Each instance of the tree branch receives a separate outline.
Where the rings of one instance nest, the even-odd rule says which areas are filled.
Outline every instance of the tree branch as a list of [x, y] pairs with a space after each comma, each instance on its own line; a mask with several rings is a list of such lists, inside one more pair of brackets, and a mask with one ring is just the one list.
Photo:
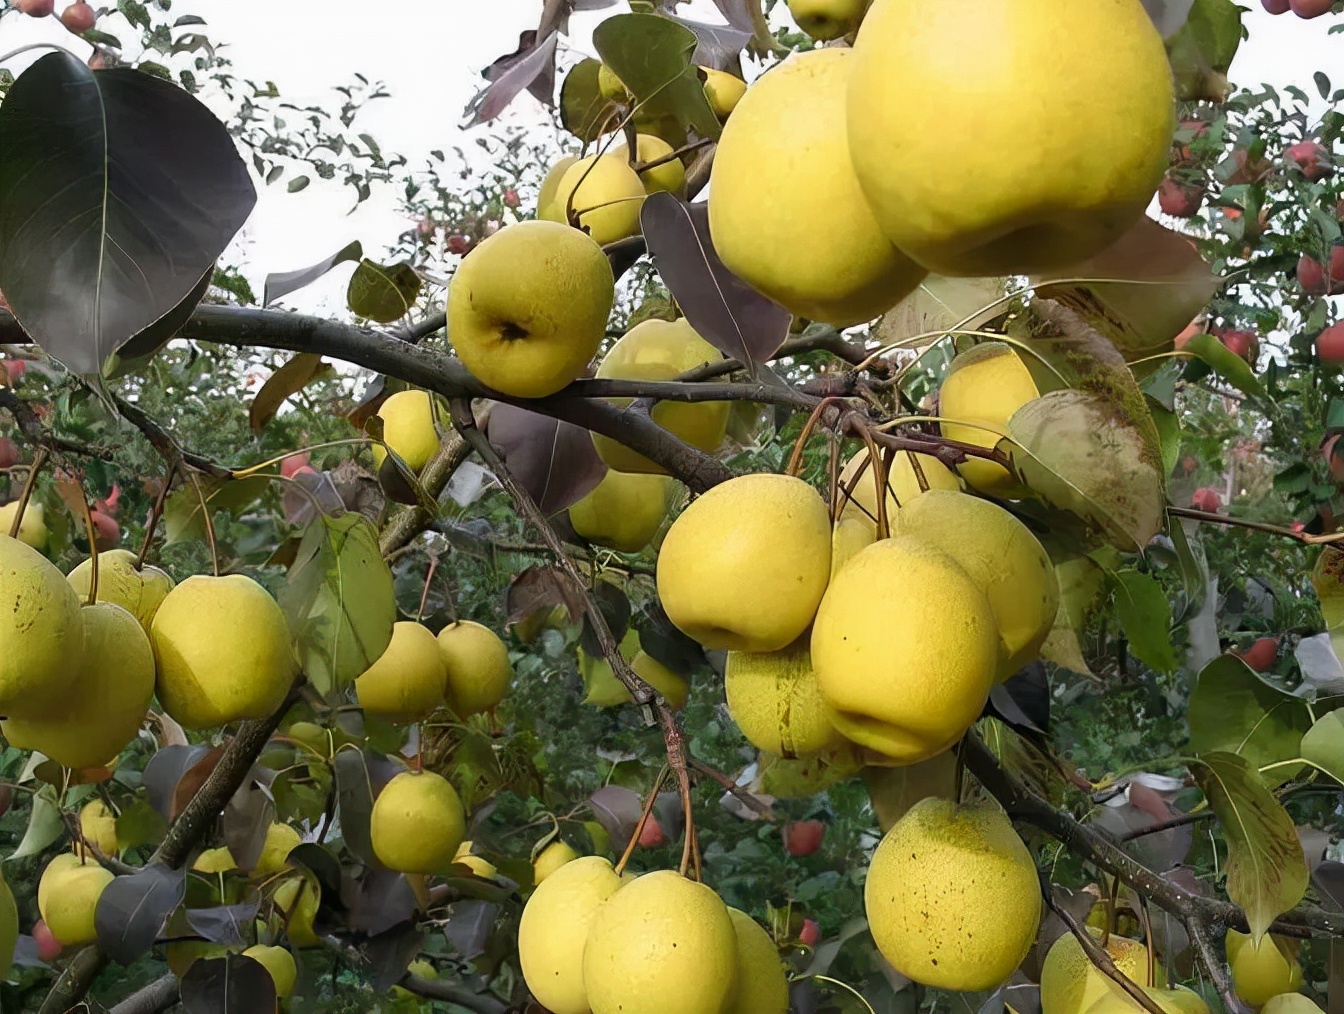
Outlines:
[[176, 976], [170, 973], [146, 985], [110, 1009], [109, 1014], [159, 1014], [178, 1001], [180, 994], [180, 984]]
[[503, 1014], [507, 1009], [505, 1004], [491, 996], [471, 992], [445, 980], [429, 980], [409, 973], [398, 985], [414, 994], [433, 999], [445, 1000], [479, 1014]]
[[61, 973], [35, 1014], [65, 1014], [76, 1007], [107, 963], [107, 959], [96, 945], [90, 945], [77, 952]]
[[[453, 475], [470, 454], [470, 446], [457, 433], [445, 434], [438, 450], [425, 467], [420, 477], [420, 483], [431, 498], [437, 501]], [[434, 524], [436, 517], [418, 505], [405, 508], [389, 520], [380, 535], [380, 551], [385, 558], [409, 543], [420, 533]]]
[[1226, 1014], [1249, 1014], [1250, 1008], [1236, 994], [1227, 965], [1218, 952], [1208, 926], [1198, 917], [1190, 917], [1183, 922], [1196, 956], [1220, 996]]

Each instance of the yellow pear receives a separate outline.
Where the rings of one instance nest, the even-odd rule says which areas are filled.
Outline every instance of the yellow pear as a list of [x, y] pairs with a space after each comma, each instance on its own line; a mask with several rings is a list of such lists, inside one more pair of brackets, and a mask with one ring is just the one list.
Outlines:
[[[723, 355], [696, 332], [685, 318], [672, 322], [652, 318], [641, 322], [615, 343], [599, 364], [596, 375], [598, 379], [664, 381], [673, 379], [697, 366], [723, 361]], [[716, 452], [724, 440], [731, 403], [727, 402], [706, 402], [690, 403], [661, 401], [654, 403], [650, 413], [653, 421], [686, 443], [709, 453]], [[593, 439], [599, 454], [610, 468], [625, 472], [664, 473], [663, 467], [612, 439], [594, 432]], [[631, 399], [612, 399], [616, 404], [627, 405]]]
[[[418, 390], [402, 390], [389, 396], [376, 413], [383, 423], [383, 441], [412, 471], [419, 472], [435, 454], [440, 446], [440, 439], [436, 428], [433, 401], [429, 393]], [[381, 467], [387, 452], [381, 444], [373, 444], [371, 448], [375, 467]]]
[[[1006, 433], [1009, 418], [1021, 407], [1040, 395], [1026, 365], [1009, 345], [999, 342], [985, 342], [959, 355], [953, 361], [939, 392], [940, 428], [944, 436], [980, 447], [993, 448]], [[969, 457], [957, 469], [971, 487], [989, 494], [1008, 495], [1020, 489], [1017, 480], [1001, 465], [983, 458]]]
[[698, 67], [705, 76], [704, 90], [711, 108], [720, 121], [727, 121], [746, 92], [748, 85], [740, 78], [727, 72], [707, 67]]
[[559, 181], [549, 204], [539, 208], [539, 218], [558, 223], [577, 222], [580, 229], [588, 233], [597, 244], [605, 245], [640, 233], [640, 212], [646, 192], [644, 182], [627, 161], [628, 155], [613, 154], [590, 156], [577, 161], [567, 169]]
[[830, 41], [854, 33], [858, 28], [870, 0], [788, 0], [788, 8], [793, 19], [803, 31], [817, 41]]
[[[1144, 986], [1143, 990], [1166, 1014], [1209, 1014], [1208, 1005], [1200, 995], [1182, 985], [1170, 989]], [[1118, 995], [1107, 993], [1088, 1008], [1088, 1014], [1141, 1014], [1145, 1009], [1123, 992]]]
[[11, 889], [1, 872], [0, 874], [0, 981], [8, 980], [13, 964], [14, 953], [19, 933], [19, 922], [16, 902]]
[[1008, 511], [994, 503], [964, 493], [941, 490], [932, 490], [908, 504], [897, 514], [891, 534], [916, 536], [951, 556], [985, 594], [993, 610], [1001, 644], [1002, 659], [997, 678], [1004, 681], [1039, 656], [1040, 648], [1053, 626], [1059, 606], [1059, 589], [1053, 563], [1030, 529]]
[[538, 212], [552, 203], [558, 190], [560, 182], [567, 170], [579, 160], [578, 156], [565, 156], [558, 160], [548, 172], [539, 190], [537, 204]]
[[274, 822], [268, 827], [261, 853], [253, 869], [253, 874], [266, 875], [282, 871], [289, 868], [287, 858], [290, 852], [302, 842], [302, 837], [296, 829], [284, 823]]
[[552, 1014], [589, 1014], [591, 1009], [584, 980], [583, 963], [586, 942], [595, 916], [607, 900], [622, 887], [622, 881], [605, 858], [590, 856], [575, 859], [561, 866], [540, 882], [524, 907], [518, 929], [518, 956], [524, 978], [534, 998]]
[[1057, 4], [996, 0], [963, 0], [950, 4], [921, 4], [900, 0], [875, 0], [856, 39], [847, 114], [849, 148], [860, 183], [888, 239], [913, 259], [942, 275], [998, 276], [1035, 273], [1075, 264], [1109, 246], [1143, 214], [1166, 168], [1174, 120], [1172, 78], [1163, 42], [1139, 0]]
[[735, 989], [737, 934], [727, 908], [714, 891], [671, 870], [657, 870], [629, 882], [610, 897], [594, 916], [583, 951], [583, 979], [593, 1014], [663, 1014], [674, 1009], [682, 1014], [721, 1014]]
[[844, 736], [899, 763], [914, 763], [931, 758], [954, 744], [979, 716], [998, 672], [999, 642], [992, 607], [984, 594], [951, 557], [918, 538], [905, 536], [879, 541], [859, 552], [832, 581], [818, 610], [810, 641], [813, 666], [833, 723]]
[[624, 84], [616, 73], [604, 63], [599, 66], [597, 78], [599, 93], [604, 99], [623, 101], [628, 97], [628, 92]]
[[0, 723], [0, 729], [12, 746], [38, 751], [69, 768], [99, 767], [107, 763], [135, 738], [146, 716], [154, 692], [155, 662], [149, 639], [135, 617], [124, 608], [108, 601], [81, 608], [83, 649], [69, 665], [75, 679], [60, 698], [51, 701], [47, 710], [31, 712], [31, 717], [11, 717]]
[[1322, 1008], [1308, 997], [1298, 993], [1285, 993], [1270, 999], [1261, 1009], [1260, 1014], [1324, 1014]]
[[116, 814], [100, 799], [95, 799], [84, 805], [79, 814], [80, 833], [84, 841], [104, 856], [114, 857], [120, 852], [116, 826]]
[[494, 709], [504, 697], [512, 680], [513, 672], [506, 645], [492, 630], [473, 621], [461, 620], [444, 627], [438, 635], [437, 641], [447, 674], [447, 702], [457, 715], [462, 718]]
[[677, 487], [676, 481], [665, 475], [640, 474], [609, 469], [597, 486], [569, 508], [569, 518], [575, 532], [592, 542], [625, 553], [638, 553], [647, 547], [660, 530], [668, 512], [669, 501]]
[[[579, 669], [586, 691], [583, 703], [601, 707], [615, 707], [632, 701], [629, 691], [617, 679], [608, 661], [603, 657], [589, 655], [581, 646], [578, 650]], [[621, 657], [630, 663], [641, 650], [639, 632], [631, 627], [623, 637], [618, 647]]]
[[12, 716], [26, 711], [39, 712], [55, 703], [67, 704], [66, 692], [75, 680], [77, 665], [83, 654], [83, 624], [79, 598], [57, 569], [34, 548], [0, 533], [0, 600], [12, 606], [0, 610], [0, 713]]
[[715, 154], [709, 193], [709, 224], [715, 248], [728, 267], [751, 286], [800, 316], [844, 326], [866, 322], [893, 306], [917, 286], [927, 272], [896, 249], [884, 235], [865, 200], [851, 164], [845, 131], [845, 96], [853, 61], [849, 49], [830, 48], [794, 55], [753, 84], [726, 125]]
[[286, 933], [291, 943], [297, 947], [314, 947], [321, 943], [314, 930], [314, 921], [320, 904], [321, 890], [315, 878], [306, 873], [295, 875], [281, 882], [274, 892], [273, 901], [284, 912]]
[[747, 739], [759, 749], [788, 758], [793, 758], [844, 745], [844, 739], [830, 722], [812, 665], [808, 637], [804, 635], [786, 648], [767, 653], [728, 652], [725, 673], [725, 689], [729, 713]]
[[734, 1014], [788, 1014], [790, 1001], [788, 980], [775, 943], [765, 929], [744, 912], [730, 907], [728, 911], [736, 936], [736, 960], [735, 989], [725, 1010]]
[[884, 836], [871, 860], [865, 885], [865, 912], [879, 951], [901, 974], [930, 987], [960, 992], [994, 989], [1006, 981], [1023, 961], [1036, 938], [1041, 911], [1040, 883], [1032, 857], [997, 802], [962, 806], [946, 799], [926, 798], [913, 806]]
[[477, 877], [484, 879], [490, 879], [498, 875], [498, 868], [483, 857], [472, 853], [472, 841], [466, 840], [461, 843], [454, 858], [454, 863], [466, 866]]
[[165, 712], [187, 729], [205, 729], [240, 720], [268, 718], [284, 701], [298, 671], [287, 620], [273, 597], [253, 579], [237, 574], [217, 577], [194, 575], [168, 593], [152, 623], [151, 635], [158, 671], [157, 694]]
[[281, 999], [291, 996], [297, 977], [297, 966], [292, 953], [283, 947], [263, 945], [253, 945], [243, 950], [242, 954], [257, 961], [264, 966], [273, 979], [276, 996]]
[[579, 854], [569, 845], [563, 841], [558, 839], [549, 843], [536, 857], [532, 862], [533, 868], [534, 884], [539, 885], [563, 866], [579, 858]]
[[[172, 578], [161, 569], [147, 565], [140, 569], [136, 567], [137, 555], [123, 548], [101, 552], [98, 556], [98, 601], [112, 602], [125, 608], [135, 616], [147, 632], [162, 601], [175, 585]], [[92, 560], [88, 559], [76, 566], [68, 576], [68, 581], [82, 601], [87, 600], [92, 580]]]
[[[1042, 1014], [1081, 1014], [1108, 997], [1131, 1004], [1134, 1009], [1139, 1009], [1116, 983], [1094, 965], [1072, 933], [1067, 931], [1052, 944], [1042, 965], [1040, 982]], [[1106, 950], [1120, 971], [1139, 985], [1147, 984], [1150, 972], [1149, 954], [1145, 944], [1113, 933], [1107, 939]], [[1159, 964], [1152, 968], [1154, 982], [1160, 986], [1165, 984], [1165, 977]], [[1100, 930], [1089, 926], [1088, 932], [1099, 939], [1102, 935]]]
[[462, 261], [449, 288], [447, 311], [451, 344], [467, 370], [487, 386], [512, 397], [539, 398], [557, 392], [583, 373], [601, 344], [614, 300], [614, 278], [608, 259], [596, 243], [579, 231], [551, 221], [524, 221], [509, 225], [480, 243]]
[[436, 637], [428, 628], [417, 622], [401, 621], [394, 624], [391, 640], [383, 653], [354, 683], [359, 704], [366, 712], [398, 722], [414, 721], [427, 715], [444, 702], [447, 682], [447, 671]]
[[1238, 996], [1252, 1007], [1261, 1007], [1272, 997], [1285, 993], [1295, 993], [1303, 984], [1302, 969], [1298, 959], [1298, 946], [1295, 941], [1267, 934], [1262, 936], [1258, 944], [1248, 935], [1229, 929], [1225, 941], [1227, 957], [1235, 990]]
[[97, 903], [103, 891], [114, 878], [113, 874], [93, 862], [81, 864], [77, 862], [57, 867], [52, 863], [44, 870], [39, 887], [39, 913], [54, 937], [65, 947], [74, 947], [94, 942], [97, 938], [94, 915]]
[[[671, 157], [675, 149], [660, 137], [651, 134], [639, 133], [636, 140], [636, 162], [642, 164], [669, 159], [661, 164], [644, 170], [638, 174], [647, 193], [666, 192], [679, 196], [685, 188], [685, 168], [680, 158]], [[630, 157], [628, 146], [623, 144], [612, 149], [610, 154], [628, 161]]]
[[857, 554], [876, 540], [876, 530], [874, 522], [851, 513], [848, 515], [842, 514], [835, 522], [832, 533], [831, 579]]
[[779, 474], [761, 473], [739, 476], [716, 486], [691, 503], [672, 525], [664, 539], [657, 563], [657, 589], [662, 605], [673, 624], [707, 648], [759, 652], [780, 650], [795, 641], [812, 621], [830, 577], [831, 528], [827, 507], [815, 489], [799, 478]]
[[[898, 509], [928, 490], [960, 490], [961, 484], [955, 473], [932, 455], [897, 450], [886, 473], [886, 511], [889, 527]], [[866, 448], [860, 450], [845, 463], [839, 477], [840, 490], [836, 496], [844, 497], [843, 490], [850, 489], [849, 497], [842, 499], [841, 518], [863, 518], [875, 534], [877, 514], [876, 481]]]
[[434, 772], [408, 772], [397, 774], [376, 797], [370, 817], [370, 835], [375, 855], [384, 866], [396, 872], [428, 874], [444, 872], [454, 863], [459, 846], [465, 837], [465, 814], [460, 798], [451, 783]]
[[229, 872], [237, 869], [236, 861], [228, 847], [222, 846], [202, 851], [192, 865], [192, 870], [207, 874], [219, 874]]
[[[37, 550], [45, 549], [49, 539], [49, 531], [45, 521], [45, 510], [41, 504], [30, 502], [25, 509], [17, 536], [19, 541]], [[19, 501], [16, 500], [0, 506], [0, 534], [8, 536], [13, 527], [13, 523], [18, 513]]]
[[44, 869], [39, 881], [37, 892], [37, 901], [39, 909], [48, 902], [55, 884], [59, 883], [65, 874], [84, 865], [86, 861], [72, 852], [58, 854], [49, 861]]

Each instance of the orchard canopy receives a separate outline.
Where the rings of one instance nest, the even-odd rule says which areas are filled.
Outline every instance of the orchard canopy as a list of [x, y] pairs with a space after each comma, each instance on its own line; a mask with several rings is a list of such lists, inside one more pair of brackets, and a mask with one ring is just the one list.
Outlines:
[[[438, 96], [400, 95], [359, 74], [313, 106], [239, 75], [207, 19], [164, 0], [9, 0], [0, 19], [55, 40], [4, 54], [0, 77], [0, 1011], [616, 1014], [1245, 1014], [1344, 1013], [1344, 628], [1344, 90], [1300, 54], [1340, 52], [1344, 14], [1329, 0], [998, 0], [544, 0], [512, 53], [478, 52], [479, 92], [450, 127]], [[406, 231], [388, 248], [357, 240], [312, 265], [262, 262], [235, 243], [259, 198], [312, 187], [396, 203]], [[428, 162], [391, 151], [364, 125], [372, 102], [401, 104], [435, 133]], [[1272, 34], [1290, 71], [1315, 87], [1239, 78]], [[348, 280], [345, 308], [326, 316], [293, 309], [318, 280]]]

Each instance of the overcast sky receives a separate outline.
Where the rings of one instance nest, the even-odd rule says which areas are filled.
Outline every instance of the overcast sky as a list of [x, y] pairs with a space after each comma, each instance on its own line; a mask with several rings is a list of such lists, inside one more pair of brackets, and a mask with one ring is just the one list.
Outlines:
[[[356, 71], [385, 84], [392, 97], [371, 104], [356, 124], [377, 138], [384, 150], [406, 154], [412, 167], [420, 166], [430, 150], [463, 144], [462, 109], [481, 84], [480, 69], [516, 47], [520, 31], [536, 27], [542, 0], [229, 0], [175, 0], [172, 13], [195, 13], [207, 19], [210, 38], [225, 45], [240, 77], [275, 81], [285, 99], [300, 105], [333, 103], [332, 86], [348, 81]], [[258, 295], [266, 273], [308, 266], [357, 238], [375, 258], [409, 223], [396, 213], [395, 195], [388, 193], [347, 216], [353, 194], [339, 183], [318, 181], [294, 196], [282, 186], [259, 186], [259, 203], [229, 258], [240, 259]], [[1327, 36], [1327, 28], [1342, 21], [1338, 16], [1303, 21], [1290, 14], [1271, 18], [1256, 0], [1244, 0], [1251, 37], [1241, 48], [1230, 75], [1236, 84], [1296, 84], [1314, 98], [1317, 93], [1310, 76], [1317, 69], [1343, 68], [1344, 35]], [[12, 16], [0, 20], [0, 53], [40, 39], [67, 45], [72, 37], [53, 22]], [[290, 297], [287, 304], [310, 311], [339, 312], [350, 268], [345, 265], [323, 282]], [[569, 46], [589, 51], [592, 26], [624, 5], [572, 18]], [[541, 108], [524, 94], [509, 115], [516, 122], [542, 122]], [[683, 16], [709, 21], [720, 21], [711, 0], [695, 0], [679, 9]], [[9, 64], [17, 73], [24, 60]]]

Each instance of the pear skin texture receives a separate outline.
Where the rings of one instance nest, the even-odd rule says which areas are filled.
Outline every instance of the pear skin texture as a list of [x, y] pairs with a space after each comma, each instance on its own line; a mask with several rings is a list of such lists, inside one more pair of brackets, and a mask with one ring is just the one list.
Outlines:
[[895, 248], [882, 231], [864, 197], [849, 157], [845, 123], [846, 93], [854, 60], [848, 48], [827, 48], [794, 55], [756, 81], [742, 99], [723, 132], [716, 151], [709, 190], [709, 223], [714, 245], [727, 267], [750, 285], [797, 315], [843, 327], [868, 321], [888, 310], [915, 289], [928, 272]]
[[39, 909], [41, 917], [57, 940], [66, 947], [74, 947], [94, 942], [97, 938], [94, 920], [95, 909], [102, 892], [114, 878], [113, 874], [91, 861], [82, 865], [77, 861], [73, 864], [63, 864], [53, 870], [54, 862], [44, 870], [41, 883], [46, 883], [46, 891], [39, 890]]
[[1322, 1008], [1308, 997], [1298, 993], [1287, 993], [1271, 998], [1261, 1009], [1260, 1014], [1324, 1014]]
[[725, 687], [728, 711], [745, 737], [760, 750], [791, 759], [844, 745], [844, 739], [830, 722], [812, 665], [808, 637], [804, 635], [785, 649], [768, 653], [728, 652], [725, 673]]
[[300, 874], [280, 883], [273, 896], [274, 903], [285, 911], [287, 916], [285, 929], [289, 940], [295, 947], [308, 947], [319, 946], [321, 942], [314, 932], [314, 920], [320, 904], [321, 890], [317, 883], [306, 874]]
[[1248, 934], [1228, 929], [1226, 941], [1226, 951], [1235, 991], [1240, 998], [1252, 1007], [1260, 1007], [1279, 994], [1297, 992], [1303, 984], [1302, 969], [1297, 956], [1297, 947], [1288, 939], [1265, 934], [1257, 945]]
[[915, 535], [951, 556], [986, 595], [993, 610], [1000, 639], [1002, 656], [998, 677], [1000, 683], [1037, 658], [1041, 647], [1053, 626], [1059, 607], [1059, 587], [1052, 560], [1030, 530], [1007, 510], [990, 501], [959, 492], [933, 490], [913, 501], [896, 514], [892, 535]]
[[[889, 528], [897, 511], [927, 490], [961, 490], [961, 482], [955, 473], [932, 455], [897, 451], [886, 474], [886, 510]], [[868, 464], [869, 456], [866, 448], [860, 450], [845, 463], [839, 477], [840, 489], [851, 489], [840, 513], [840, 519], [858, 519], [864, 521], [876, 537], [877, 500], [876, 485], [873, 468]]]
[[525, 221], [509, 225], [482, 242], [464, 258], [450, 284], [447, 311], [451, 343], [466, 369], [484, 384], [509, 396], [535, 398], [555, 393], [582, 374], [600, 347], [614, 300], [614, 279], [610, 263], [600, 247], [582, 232], [551, 221]]
[[[172, 578], [161, 569], [148, 565], [138, 571], [135, 566], [137, 555], [126, 549], [115, 549], [98, 554], [98, 601], [118, 604], [133, 614], [148, 633], [154, 617], [163, 600], [174, 585]], [[68, 576], [68, 581], [82, 602], [87, 600], [92, 578], [92, 560], [88, 559], [76, 566]]]
[[[383, 422], [383, 440], [411, 470], [419, 473], [441, 446], [436, 426], [432, 398], [427, 392], [416, 390], [403, 390], [393, 394], [384, 401], [377, 414]], [[381, 467], [387, 452], [382, 445], [374, 443], [371, 447], [375, 468]]]
[[555, 872], [568, 863], [580, 858], [579, 854], [569, 845], [563, 841], [556, 840], [547, 845], [533, 861], [534, 885], [539, 885]]
[[408, 772], [397, 774], [376, 797], [370, 819], [370, 834], [375, 855], [387, 868], [397, 872], [427, 874], [444, 872], [453, 864], [466, 831], [465, 812], [457, 792], [445, 778], [432, 772]]
[[165, 712], [187, 729], [205, 729], [244, 719], [268, 718], [283, 702], [298, 671], [288, 624], [280, 606], [260, 584], [242, 574], [217, 577], [198, 575], [183, 581], [166, 596], [152, 624], [151, 634], [158, 671], [157, 693]]
[[727, 72], [702, 66], [698, 68], [706, 77], [704, 90], [711, 108], [721, 122], [727, 122], [748, 90], [744, 80]]
[[[1171, 989], [1143, 986], [1143, 991], [1157, 1003], [1158, 1007], [1169, 1014], [1209, 1014], [1209, 1007], [1200, 995], [1182, 985]], [[1108, 993], [1100, 998], [1087, 1009], [1087, 1014], [1140, 1014], [1144, 1009], [1126, 994], [1120, 991], [1118, 995]]]
[[492, 630], [474, 621], [461, 620], [444, 627], [437, 636], [438, 644], [447, 672], [447, 702], [457, 715], [463, 717], [492, 710], [502, 701], [512, 681], [513, 671], [506, 645]]
[[628, 163], [628, 152], [621, 155], [614, 153], [590, 156], [576, 161], [564, 171], [549, 203], [539, 207], [539, 218], [567, 225], [571, 211], [581, 228], [598, 244], [605, 245], [640, 233], [640, 212], [646, 192], [644, 182]]
[[651, 543], [664, 523], [673, 491], [677, 488], [676, 481], [668, 476], [630, 473], [609, 469], [597, 486], [569, 508], [569, 518], [575, 532], [594, 543], [624, 553], [639, 553]]
[[12, 969], [15, 948], [19, 931], [19, 921], [16, 903], [11, 888], [0, 874], [0, 981], [7, 980]]
[[[696, 367], [723, 361], [722, 353], [702, 338], [682, 317], [674, 322], [652, 319], [641, 322], [616, 342], [603, 358], [596, 372], [596, 378], [658, 381], [671, 380]], [[729, 402], [682, 403], [663, 401], [654, 404], [650, 414], [653, 421], [683, 441], [707, 453], [715, 453], [723, 442], [731, 406]], [[623, 472], [666, 474], [661, 466], [608, 437], [593, 433], [594, 444], [603, 460], [610, 468]], [[630, 399], [611, 399], [615, 404], [626, 405]]]
[[761, 652], [780, 650], [795, 641], [811, 623], [830, 578], [831, 530], [828, 509], [818, 493], [803, 480], [786, 475], [759, 473], [735, 477], [712, 488], [690, 504], [671, 526], [660, 548], [656, 576], [659, 598], [669, 618], [680, 630], [709, 649]]
[[747, 914], [735, 908], [729, 908], [728, 912], [732, 921], [737, 940], [735, 990], [724, 1010], [734, 1014], [788, 1014], [790, 1001], [788, 980], [776, 946], [769, 933]]
[[[1116, 1001], [1126, 1003], [1134, 1010], [1140, 1009], [1116, 983], [1094, 966], [1072, 933], [1064, 933], [1049, 949], [1041, 970], [1041, 996], [1042, 1014], [1082, 1014], [1096, 1003], [1110, 997]], [[1146, 946], [1138, 941], [1111, 933], [1107, 943], [1107, 950], [1119, 970], [1138, 984], [1145, 984], [1149, 976], [1149, 960]], [[1154, 981], [1160, 986], [1166, 982], [1161, 965], [1154, 969]], [[1100, 940], [1101, 931], [1090, 926], [1087, 931]]]
[[589, 1014], [590, 1009], [583, 971], [585, 946], [594, 918], [605, 902], [624, 885], [607, 859], [590, 855], [565, 863], [540, 882], [525, 905], [518, 928], [518, 954], [522, 972], [529, 989], [538, 1002], [554, 1014]]
[[[647, 194], [666, 192], [681, 196], [685, 187], [685, 167], [680, 158], [674, 158], [669, 161], [638, 173]], [[675, 149], [659, 136], [641, 133], [637, 135], [636, 160], [639, 164], [658, 161], [672, 155]], [[630, 159], [628, 145], [622, 144], [612, 149], [610, 154], [626, 161]]]
[[865, 910], [878, 950], [900, 973], [930, 987], [954, 991], [991, 990], [1008, 979], [1025, 958], [1036, 937], [1041, 911], [1040, 884], [1032, 857], [998, 803], [958, 806], [950, 800], [927, 798], [914, 805], [885, 835], [871, 859], [865, 886]]
[[82, 657], [84, 633], [80, 601], [59, 570], [30, 546], [0, 533], [0, 713], [13, 716], [25, 713], [39, 714], [56, 703], [67, 704], [66, 693], [75, 680], [76, 666], [70, 663]]
[[870, 0], [788, 0], [789, 11], [798, 27], [815, 40], [825, 42], [851, 35], [858, 28]]
[[54, 710], [29, 718], [13, 718], [0, 723], [0, 730], [12, 746], [39, 751], [68, 768], [100, 767], [118, 754], [136, 736], [144, 720], [154, 692], [155, 666], [150, 641], [137, 619], [122, 607], [108, 601], [81, 608], [83, 650], [71, 670], [76, 678]]
[[863, 549], [876, 542], [876, 531], [874, 523], [863, 517], [851, 513], [837, 518], [832, 533], [831, 575], [833, 579], [846, 564]]
[[[1021, 407], [1040, 395], [1026, 366], [1010, 346], [1000, 342], [987, 342], [956, 356], [939, 391], [940, 430], [945, 437], [988, 449], [996, 446], [1007, 430], [1008, 420]], [[1009, 472], [997, 463], [981, 458], [968, 457], [965, 462], [957, 466], [959, 473], [973, 488], [990, 495], [1011, 495], [1021, 487]]]
[[999, 638], [989, 600], [952, 558], [922, 540], [905, 536], [878, 541], [857, 554], [833, 579], [816, 614], [810, 642], [813, 666], [833, 724], [846, 738], [900, 763], [917, 763], [937, 755], [955, 743], [979, 716], [998, 672]]
[[539, 190], [537, 207], [539, 211], [552, 203], [558, 190], [560, 182], [567, 170], [579, 160], [577, 156], [565, 156], [556, 162], [549, 171]]
[[447, 683], [447, 670], [435, 635], [419, 622], [401, 621], [394, 624], [391, 640], [384, 652], [354, 683], [359, 705], [367, 712], [399, 722], [413, 721], [427, 715], [444, 702]]
[[[45, 523], [45, 510], [41, 504], [30, 502], [26, 508], [18, 533], [18, 540], [32, 548], [40, 551], [46, 548], [49, 538], [49, 530]], [[13, 527], [13, 522], [18, 512], [19, 501], [16, 500], [0, 506], [0, 532], [7, 536]]]
[[1140, 219], [1164, 173], [1175, 119], [1172, 78], [1162, 40], [1139, 0], [1118, 0], [1058, 5], [1002, 0], [967, 0], [930, 6], [901, 0], [875, 0], [856, 38], [847, 113], [849, 148], [864, 193], [888, 239], [914, 260], [942, 275], [995, 276], [1036, 273], [1066, 267], [1100, 252]]
[[727, 908], [711, 888], [685, 878], [673, 870], [657, 870], [630, 881], [608, 899], [593, 919], [583, 951], [583, 978], [593, 1014], [721, 1014], [735, 987], [737, 935]]
[[119, 845], [116, 828], [116, 816], [101, 799], [95, 799], [84, 805], [79, 814], [80, 833], [83, 839], [105, 856], [114, 857], [118, 855]]
[[288, 869], [287, 858], [290, 852], [302, 842], [302, 837], [297, 830], [283, 823], [275, 822], [268, 827], [261, 854], [253, 870], [256, 875], [267, 875]]
[[254, 945], [243, 950], [242, 954], [257, 961], [265, 967], [273, 979], [276, 995], [280, 999], [287, 997], [292, 993], [297, 976], [297, 969], [294, 957], [288, 950], [282, 947], [263, 945]]

